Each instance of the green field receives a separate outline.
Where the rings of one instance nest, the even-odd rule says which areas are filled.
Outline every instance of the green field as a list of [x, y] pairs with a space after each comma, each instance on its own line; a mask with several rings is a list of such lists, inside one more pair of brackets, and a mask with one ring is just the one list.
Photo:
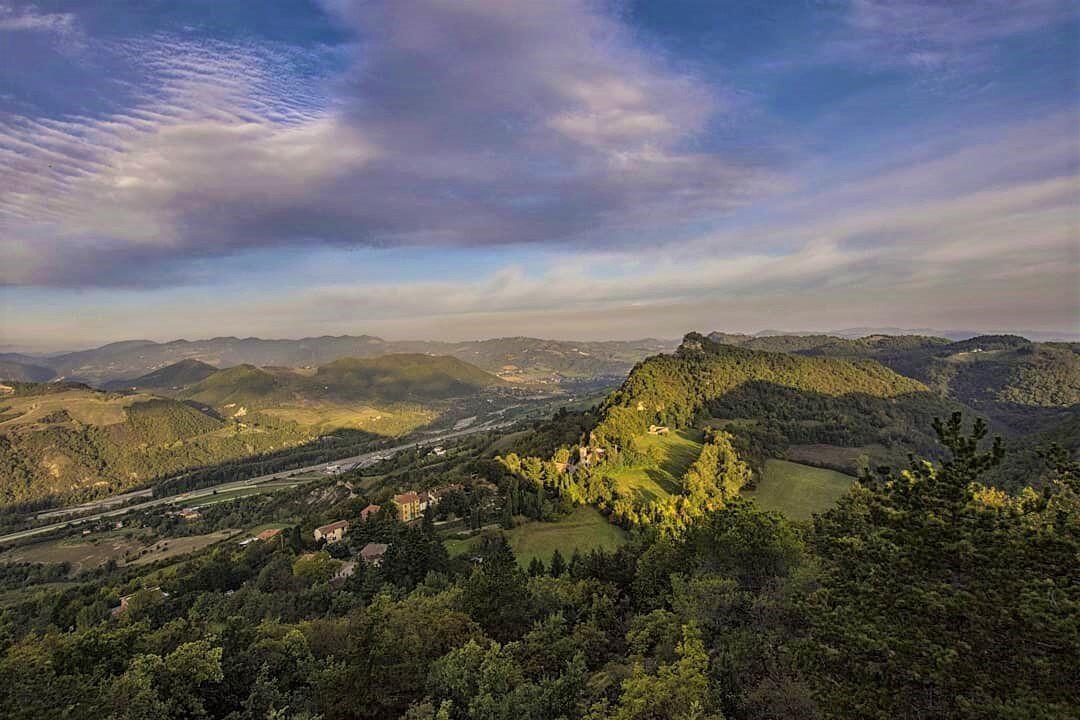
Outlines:
[[657, 463], [605, 469], [603, 474], [615, 481], [622, 493], [635, 496], [642, 502], [664, 497], [680, 490], [682, 477], [701, 452], [703, 436], [701, 432], [694, 430], [679, 430], [663, 436], [646, 435], [637, 439], [637, 450], [656, 455], [659, 459]]
[[850, 487], [854, 479], [850, 476], [831, 470], [813, 467], [783, 460], [771, 459], [766, 461], [764, 476], [753, 491], [745, 491], [743, 495], [753, 498], [763, 509], [779, 511], [792, 520], [805, 520], [832, 507], [840, 496]]
[[[626, 542], [626, 532], [617, 526], [610, 523], [593, 507], [583, 506], [577, 508], [567, 517], [556, 522], [529, 522], [505, 533], [521, 566], [527, 566], [534, 557], [538, 557], [547, 564], [557, 548], [568, 561], [575, 548], [583, 553], [597, 548], [608, 550], [616, 548]], [[464, 554], [480, 543], [480, 536], [462, 540], [447, 540], [445, 544], [449, 553], [453, 556]]]

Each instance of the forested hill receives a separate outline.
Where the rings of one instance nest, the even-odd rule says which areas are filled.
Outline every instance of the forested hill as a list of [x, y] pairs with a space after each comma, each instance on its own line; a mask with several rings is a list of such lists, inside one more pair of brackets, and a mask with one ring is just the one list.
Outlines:
[[300, 440], [286, 431], [266, 428], [248, 432], [227, 429], [227, 424], [182, 402], [145, 394], [120, 394], [97, 391], [81, 385], [63, 384], [21, 384], [0, 386], [0, 506], [51, 501], [83, 500], [124, 490], [182, 470], [281, 448], [283, 444]]
[[0, 359], [0, 381], [31, 382], [45, 382], [55, 377], [55, 372], [51, 369], [40, 365], [17, 361]]
[[942, 396], [954, 399], [997, 421], [1017, 433], [1046, 430], [1068, 419], [1069, 411], [1080, 405], [1080, 345], [1073, 343], [1034, 342], [1015, 335], [980, 336], [956, 342], [934, 337], [882, 335], [851, 339], [821, 335], [757, 337], [713, 333], [708, 337], [717, 342], [752, 349], [787, 352], [801, 355], [875, 360], [906, 376], [917, 379]]
[[259, 368], [252, 365], [242, 365], [217, 371], [179, 392], [178, 397], [217, 407], [236, 404], [251, 408], [312, 401], [345, 402], [367, 401], [388, 403], [403, 402], [427, 403], [474, 395], [485, 389], [504, 385], [500, 379], [456, 358], [413, 354], [397, 354], [373, 358], [344, 358], [308, 371], [288, 368]]
[[103, 389], [110, 390], [124, 390], [128, 389], [165, 391], [172, 390], [177, 390], [203, 380], [219, 370], [214, 366], [195, 359], [185, 359], [136, 378], [112, 381], [104, 384]]
[[76, 379], [100, 386], [113, 380], [125, 380], [127, 387], [146, 374], [184, 360], [197, 361], [221, 368], [245, 364], [261, 367], [307, 367], [321, 365], [343, 358], [370, 358], [394, 354], [412, 353], [451, 356], [512, 380], [536, 380], [559, 381], [625, 374], [638, 361], [650, 354], [673, 349], [676, 343], [651, 339], [627, 341], [566, 341], [519, 337], [457, 342], [415, 341], [389, 341], [369, 335], [354, 336], [327, 336], [296, 339], [273, 339], [222, 337], [202, 340], [178, 340], [162, 343], [143, 340], [125, 341], [83, 351], [39, 358], [19, 355], [0, 356], [0, 360], [37, 364], [54, 371], [52, 376]]
[[[603, 419], [594, 431], [594, 438], [601, 444], [627, 446], [633, 437], [643, 434], [651, 424], [685, 427], [694, 423], [701, 412], [728, 419], [739, 405], [756, 406], [765, 416], [789, 414], [781, 404], [789, 401], [792, 411], [804, 409], [808, 400], [834, 413], [839, 403], [870, 410], [875, 406], [896, 406], [910, 400], [939, 405], [926, 386], [916, 380], [902, 376], [876, 362], [867, 360], [850, 361], [824, 357], [805, 357], [789, 354], [754, 351], [717, 343], [696, 333], [690, 333], [675, 354], [654, 356], [639, 364], [620, 388], [609, 396], [602, 409]], [[755, 417], [751, 414], [741, 414], [736, 417]]]

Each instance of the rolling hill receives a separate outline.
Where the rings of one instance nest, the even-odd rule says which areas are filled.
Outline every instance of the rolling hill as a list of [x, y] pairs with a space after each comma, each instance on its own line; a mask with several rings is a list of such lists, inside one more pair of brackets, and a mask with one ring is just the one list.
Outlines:
[[360, 359], [341, 359], [313, 369], [262, 368], [244, 364], [220, 370], [199, 361], [185, 360], [120, 384], [122, 391], [103, 391], [67, 381], [44, 384], [15, 382], [0, 385], [0, 505], [82, 500], [117, 492], [190, 469], [286, 448], [338, 429], [358, 430], [375, 435], [397, 435], [428, 423], [459, 398], [473, 398], [490, 389], [506, 386], [504, 381], [456, 358], [409, 354]]
[[1040, 432], [1066, 420], [1080, 407], [1080, 343], [1039, 343], [1014, 335], [979, 336], [955, 342], [935, 337], [877, 335], [854, 339], [819, 335], [758, 337], [713, 333], [709, 338], [721, 343], [751, 349], [777, 351], [809, 356], [876, 360], [901, 374], [918, 380], [940, 395], [957, 401], [995, 420], [1013, 433]]
[[124, 490], [185, 469], [282, 448], [306, 438], [297, 428], [236, 428], [183, 402], [142, 393], [107, 393], [74, 383], [3, 385], [0, 394], [0, 505], [84, 500]]
[[691, 332], [674, 355], [657, 355], [637, 365], [620, 389], [610, 395], [601, 410], [601, 420], [592, 433], [594, 443], [621, 448], [633, 447], [651, 424], [682, 428], [704, 424], [727, 429], [741, 438], [748, 459], [759, 467], [764, 457], [781, 457], [791, 445], [818, 444], [861, 449], [873, 461], [894, 461], [911, 449], [929, 454], [937, 448], [930, 425], [934, 416], [946, 416], [962, 405], [936, 394], [920, 381], [899, 374], [874, 360], [806, 356], [733, 347]]
[[8, 360], [0, 360], [0, 381], [29, 382], [46, 382], [55, 377], [55, 372], [51, 369], [40, 365]]
[[313, 369], [260, 368], [247, 364], [216, 371], [177, 393], [177, 397], [219, 408], [242, 405], [248, 409], [282, 405], [318, 402], [341, 403], [363, 402], [384, 403], [428, 403], [474, 395], [485, 389], [505, 385], [500, 379], [476, 367], [452, 357], [414, 354], [397, 354], [371, 358], [343, 358]]
[[148, 390], [161, 391], [178, 390], [203, 380], [218, 371], [216, 367], [195, 359], [185, 359], [141, 376], [125, 380], [116, 380], [103, 384], [103, 390]]
[[[262, 367], [315, 367], [343, 358], [369, 358], [401, 353], [452, 356], [512, 381], [553, 382], [625, 375], [636, 362], [653, 353], [673, 349], [676, 343], [649, 339], [636, 341], [576, 342], [517, 337], [460, 342], [406, 341], [389, 342], [374, 336], [325, 336], [292, 340], [222, 337], [196, 341], [179, 340], [163, 343], [137, 340], [114, 343], [93, 349], [29, 360], [23, 356], [0, 356], [1, 359], [35, 363], [51, 369], [56, 376], [79, 380], [100, 386], [126, 387], [141, 377], [184, 360], [194, 360], [220, 368], [246, 364]], [[111, 383], [122, 379], [126, 385]]]

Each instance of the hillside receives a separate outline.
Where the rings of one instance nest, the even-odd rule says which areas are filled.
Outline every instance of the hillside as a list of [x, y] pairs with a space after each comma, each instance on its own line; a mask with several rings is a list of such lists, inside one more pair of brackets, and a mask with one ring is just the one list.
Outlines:
[[296, 394], [290, 389], [290, 385], [299, 383], [300, 377], [290, 372], [276, 374], [249, 364], [245, 364], [216, 371], [178, 393], [177, 397], [219, 408], [229, 406], [262, 407], [287, 403], [297, 398]]
[[613, 447], [628, 448], [653, 424], [682, 428], [702, 423], [727, 429], [741, 439], [747, 459], [759, 466], [764, 456], [781, 457], [790, 445], [814, 443], [863, 449], [869, 458], [882, 461], [902, 458], [909, 448], [932, 453], [935, 443], [929, 429], [933, 416], [946, 416], [960, 406], [937, 395], [919, 381], [901, 375], [873, 360], [850, 360], [751, 350], [720, 344], [692, 332], [674, 355], [655, 356], [638, 365], [619, 390], [610, 395], [602, 409], [602, 419], [593, 432], [594, 442]]
[[[362, 336], [330, 336], [296, 339], [271, 339], [222, 337], [196, 341], [179, 340], [163, 343], [140, 340], [109, 344], [98, 348], [33, 360], [37, 364], [50, 368], [58, 376], [82, 380], [97, 385], [139, 377], [184, 360], [195, 360], [217, 367], [227, 367], [246, 364], [262, 367], [308, 367], [321, 365], [343, 358], [366, 358], [405, 353], [449, 355], [514, 381], [555, 382], [626, 374], [635, 363], [650, 354], [673, 349], [674, 343], [650, 339], [635, 341], [586, 342], [547, 340], [519, 337], [459, 342], [405, 341], [390, 342], [377, 337]], [[27, 363], [23, 356], [0, 358]]]
[[344, 358], [319, 367], [305, 386], [313, 388], [317, 394], [320, 390], [330, 396], [397, 402], [420, 402], [472, 395], [484, 389], [504, 385], [503, 381], [475, 366], [452, 357], [415, 354], [396, 354], [370, 359]]
[[901, 374], [918, 380], [940, 395], [960, 402], [997, 421], [1010, 431], [1021, 433], [1045, 430], [1066, 419], [1080, 403], [1080, 345], [1073, 343], [1040, 343], [1012, 335], [980, 336], [954, 342], [937, 337], [874, 335], [856, 339], [826, 336], [792, 336], [756, 337], [713, 333], [710, 338], [720, 343], [758, 350], [764, 349], [810, 356], [875, 360]]
[[45, 382], [55, 377], [55, 372], [51, 369], [40, 365], [8, 360], [0, 360], [0, 381], [29, 382]]
[[47, 385], [24, 384], [11, 387], [0, 398], [0, 505], [84, 500], [124, 490], [185, 469], [273, 450], [304, 438], [295, 428], [252, 427], [247, 429], [229, 428], [226, 423], [182, 402], [140, 393], [130, 394], [108, 393], [73, 384]]
[[192, 359], [185, 359], [141, 376], [128, 379], [111, 381], [103, 385], [104, 390], [150, 390], [167, 392], [173, 390], [177, 390], [205, 379], [216, 372], [218, 368], [198, 360]]
[[286, 368], [260, 368], [246, 364], [217, 371], [178, 392], [178, 397], [219, 408], [241, 405], [249, 409], [280, 405], [316, 402], [347, 403], [362, 401], [367, 402], [398, 403], [403, 402], [427, 403], [474, 395], [482, 390], [504, 384], [498, 378], [456, 358], [411, 354], [400, 354], [371, 358], [343, 358], [309, 371]]

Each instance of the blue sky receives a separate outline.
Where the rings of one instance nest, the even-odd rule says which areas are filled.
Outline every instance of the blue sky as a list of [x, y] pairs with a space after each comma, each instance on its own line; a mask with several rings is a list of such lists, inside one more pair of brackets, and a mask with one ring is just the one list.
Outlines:
[[519, 334], [572, 338], [675, 337], [688, 330], [827, 329], [869, 325], [1080, 332], [1080, 50], [1078, 5], [1058, 0], [794, 0], [787, 2], [512, 0], [293, 0], [272, 4], [223, 0], [30, 3], [0, 0], [0, 346], [63, 348], [134, 337], [164, 339], [232, 334], [275, 337], [368, 332], [390, 337], [463, 338]]

